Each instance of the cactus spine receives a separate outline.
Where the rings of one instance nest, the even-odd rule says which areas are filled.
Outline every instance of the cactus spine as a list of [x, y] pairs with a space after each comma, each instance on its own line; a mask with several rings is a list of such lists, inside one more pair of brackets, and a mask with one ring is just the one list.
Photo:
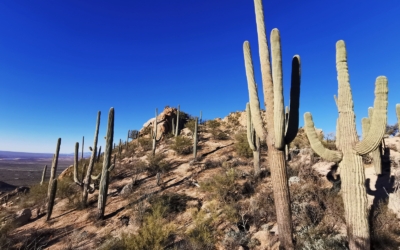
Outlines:
[[193, 140], [193, 157], [194, 161], [196, 161], [197, 155], [197, 151], [198, 135], [198, 119], [196, 116], [195, 123], [194, 133]]
[[93, 170], [94, 165], [96, 156], [96, 152], [98, 139], [99, 128], [100, 124], [100, 119], [101, 113], [102, 112], [98, 111], [96, 126], [94, 138], [94, 149], [91, 156], [88, 168], [87, 169], [86, 176], [83, 182], [83, 186], [84, 188], [83, 190], [82, 203], [85, 207], [87, 204], [88, 193], [93, 193], [94, 191], [95, 190], [90, 187], [91, 178], [91, 174]]
[[57, 184], [57, 179], [55, 176], [58, 163], [58, 159], [60, 148], [61, 142], [61, 138], [59, 138], [57, 142], [56, 151], [53, 160], [51, 169], [51, 173], [49, 182], [48, 193], [47, 198], [48, 196], [47, 212], [47, 216], [46, 220], [48, 221], [50, 219], [52, 212], [54, 204], [55, 196], [56, 196]]
[[349, 246], [351, 250], [357, 249], [370, 250], [370, 235], [368, 219], [368, 207], [365, 184], [365, 177], [364, 168], [361, 156], [369, 153], [375, 150], [382, 141], [383, 136], [385, 132], [387, 120], [387, 96], [388, 90], [386, 77], [380, 76], [376, 79], [375, 86], [375, 96], [373, 114], [370, 123], [370, 127], [366, 136], [362, 141], [359, 141], [356, 130], [355, 119], [355, 115], [353, 109], [353, 103], [349, 79], [346, 50], [344, 41], [341, 40], [336, 43], [336, 65], [338, 77], [338, 95], [337, 99], [339, 116], [337, 124], [337, 138], [339, 142], [337, 145], [338, 151], [328, 150], [324, 148], [317, 138], [311, 114], [307, 112], [304, 115], [306, 127], [306, 132], [314, 151], [326, 160], [338, 162], [341, 173], [342, 187], [342, 191], [345, 210], [345, 217], [347, 225], [347, 232], [349, 240]]
[[47, 169], [47, 165], [45, 165], [42, 173], [42, 176], [40, 184], [41, 186], [44, 182], [44, 181]]
[[271, 167], [271, 175], [274, 180], [273, 184], [274, 196], [276, 207], [280, 243], [282, 248], [287, 249], [293, 249], [293, 230], [291, 216], [290, 198], [286, 168], [285, 153], [285, 145], [291, 142], [296, 136], [298, 129], [298, 116], [300, 89], [300, 60], [299, 56], [294, 56], [292, 63], [292, 83], [290, 95], [290, 110], [288, 128], [285, 135], [285, 119], [282, 88], [282, 68], [280, 42], [280, 37], [278, 29], [273, 29], [271, 33], [272, 73], [268, 47], [266, 38], [263, 9], [261, 0], [255, 0], [255, 8], [260, 60], [261, 62], [262, 79], [267, 119], [266, 130], [263, 126], [254, 74], [249, 42], [245, 41], [243, 46], [247, 79], [250, 99], [251, 116], [255, 131], [261, 140], [266, 140], [269, 154], [268, 160]]
[[246, 106], [247, 127], [247, 137], [249, 145], [253, 152], [253, 163], [254, 167], [255, 175], [258, 176], [260, 172], [260, 148], [261, 150], [260, 144], [260, 140], [259, 136], [255, 133], [254, 127], [252, 123], [251, 116], [250, 103], [247, 103]]
[[107, 132], [106, 143], [106, 148], [105, 146], [103, 165], [100, 183], [99, 186], [98, 209], [98, 218], [103, 220], [105, 210], [107, 195], [108, 192], [109, 176], [110, 171], [114, 168], [115, 164], [111, 165], [111, 159], [114, 131], [114, 108], [111, 108], [109, 112]]

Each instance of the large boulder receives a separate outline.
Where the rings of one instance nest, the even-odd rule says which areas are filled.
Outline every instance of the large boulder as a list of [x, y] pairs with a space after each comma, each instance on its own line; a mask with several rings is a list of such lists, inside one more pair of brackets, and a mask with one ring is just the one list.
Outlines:
[[[166, 106], [162, 112], [157, 116], [157, 140], [161, 139], [164, 135], [172, 131], [172, 121], [174, 118], [174, 123], [176, 127], [177, 111], [177, 109]], [[143, 130], [148, 127], [153, 127], [154, 121], [155, 123], [155, 118], [151, 118], [145, 123], [144, 123], [143, 127], [140, 131], [140, 133], [143, 133]], [[182, 122], [180, 122], [179, 127], [182, 128]]]

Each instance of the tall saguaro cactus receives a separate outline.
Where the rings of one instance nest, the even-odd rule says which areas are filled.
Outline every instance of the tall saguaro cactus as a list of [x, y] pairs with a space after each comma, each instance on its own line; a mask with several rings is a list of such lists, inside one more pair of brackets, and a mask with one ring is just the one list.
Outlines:
[[362, 155], [375, 151], [382, 141], [385, 131], [387, 120], [387, 98], [388, 90], [386, 77], [380, 76], [376, 79], [375, 86], [375, 96], [373, 113], [368, 134], [360, 142], [358, 138], [356, 128], [352, 96], [349, 80], [347, 61], [347, 55], [344, 41], [341, 40], [336, 43], [336, 65], [338, 77], [338, 91], [337, 104], [339, 115], [337, 123], [337, 151], [325, 149], [317, 137], [311, 114], [307, 112], [304, 115], [306, 132], [312, 148], [318, 154], [323, 158], [329, 161], [338, 162], [341, 174], [342, 190], [345, 212], [345, 216], [349, 241], [349, 246], [351, 250], [359, 249], [366, 250], [370, 249], [370, 235], [368, 219], [368, 207], [365, 183], [365, 174], [362, 159]]
[[271, 35], [272, 71], [266, 36], [262, 3], [262, 0], [254, 0], [255, 8], [260, 60], [265, 104], [266, 108], [267, 121], [266, 128], [264, 128], [261, 116], [256, 83], [255, 82], [249, 42], [245, 41], [243, 46], [247, 79], [249, 91], [251, 116], [255, 131], [261, 140], [266, 140], [268, 148], [268, 161], [271, 168], [271, 172], [273, 183], [274, 198], [276, 207], [280, 243], [283, 249], [293, 249], [293, 228], [291, 218], [290, 196], [289, 191], [285, 157], [285, 145], [291, 142], [296, 136], [298, 129], [298, 116], [300, 88], [300, 56], [294, 56], [292, 63], [292, 83], [290, 95], [290, 110], [288, 127], [285, 134], [285, 118], [282, 79], [282, 65], [279, 30], [273, 28]]
[[48, 200], [47, 209], [47, 216], [46, 221], [50, 220], [54, 204], [55, 196], [56, 196], [57, 184], [56, 172], [58, 163], [58, 160], [61, 142], [61, 138], [59, 138], [57, 142], [56, 151], [53, 160], [51, 169], [51, 173], [49, 182], [48, 193], [47, 198], [48, 196], [47, 202]]
[[42, 173], [42, 176], [40, 184], [41, 186], [44, 182], [44, 181], [47, 169], [47, 165], [45, 165]]
[[179, 118], [180, 110], [180, 105], [178, 105], [177, 114], [176, 124], [175, 131], [175, 137], [177, 137], [179, 133], [179, 122], [180, 116]]
[[251, 118], [251, 114], [250, 103], [247, 103], [246, 106], [247, 126], [247, 137], [249, 145], [253, 152], [253, 163], [254, 167], [255, 175], [258, 176], [260, 172], [260, 157], [261, 153], [260, 140], [259, 136], [256, 134]]
[[399, 130], [400, 128], [400, 104], [396, 104], [396, 113], [398, 122]]
[[85, 207], [87, 203], [88, 194], [93, 192], [94, 190], [90, 187], [91, 177], [91, 173], [92, 173], [96, 157], [97, 146], [100, 121], [101, 112], [99, 110], [98, 112], [96, 126], [94, 138], [94, 143], [92, 153], [90, 160], [89, 165], [87, 169], [86, 176], [83, 182], [83, 190], [82, 203]]
[[106, 144], [104, 154], [103, 166], [102, 171], [101, 178], [99, 186], [98, 209], [98, 218], [101, 219], [104, 217], [105, 208], [106, 204], [108, 189], [109, 179], [109, 175], [110, 171], [114, 168], [114, 165], [111, 165], [111, 159], [114, 131], [114, 108], [111, 108], [109, 112], [107, 132], [106, 140]]

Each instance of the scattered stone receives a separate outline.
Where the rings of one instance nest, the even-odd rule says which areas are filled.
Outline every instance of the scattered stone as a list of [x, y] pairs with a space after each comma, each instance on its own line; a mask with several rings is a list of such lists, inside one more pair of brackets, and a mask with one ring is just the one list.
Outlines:
[[300, 182], [300, 178], [296, 176], [291, 176], [293, 177], [290, 177], [288, 181], [289, 185], [290, 186], [294, 184], [298, 184]]
[[20, 226], [24, 225], [28, 223], [32, 215], [32, 213], [30, 209], [25, 209], [18, 211], [15, 215], [14, 219], [14, 223], [15, 223], [19, 226]]

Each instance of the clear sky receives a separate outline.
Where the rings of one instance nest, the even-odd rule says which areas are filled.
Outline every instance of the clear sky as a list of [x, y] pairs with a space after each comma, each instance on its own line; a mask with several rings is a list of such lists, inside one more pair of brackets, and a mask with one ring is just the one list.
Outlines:
[[[225, 116], [231, 112], [245, 109], [248, 96], [242, 47], [244, 41], [248, 40], [252, 47], [257, 82], [261, 84], [254, 7], [252, 0], [212, 0], [194, 1], [190, 0], [120, 1], [91, 0], [49, 1], [5, 0], [0, 3], [0, 150], [31, 152], [54, 152], [58, 137], [62, 138], [61, 153], [70, 153], [74, 151], [74, 143], [85, 137], [85, 148], [93, 144], [93, 140], [97, 111], [102, 111], [99, 142], [104, 148], [108, 112], [111, 106], [115, 108], [115, 141], [125, 140], [128, 129], [140, 129], [143, 124], [154, 115], [155, 107], [161, 111], [166, 105], [176, 107], [179, 103], [182, 110], [196, 117], [202, 109], [204, 119], [212, 119]], [[302, 126], [304, 112], [312, 112], [316, 126], [327, 133], [335, 131], [337, 112], [333, 97], [337, 92], [335, 60], [335, 42], [343, 38], [347, 45], [350, 79], [355, 107], [357, 126], [360, 132], [361, 118], [367, 116], [367, 108], [373, 105], [375, 78], [380, 75], [387, 75], [389, 82], [389, 101], [388, 124], [395, 124], [395, 104], [400, 102], [400, 0], [377, 1], [271, 0], [263, 2], [268, 36], [272, 28], [279, 28], [281, 35], [283, 59], [285, 104], [289, 103], [291, 60], [293, 55], [300, 54], [302, 63], [302, 75], [300, 109]]]

